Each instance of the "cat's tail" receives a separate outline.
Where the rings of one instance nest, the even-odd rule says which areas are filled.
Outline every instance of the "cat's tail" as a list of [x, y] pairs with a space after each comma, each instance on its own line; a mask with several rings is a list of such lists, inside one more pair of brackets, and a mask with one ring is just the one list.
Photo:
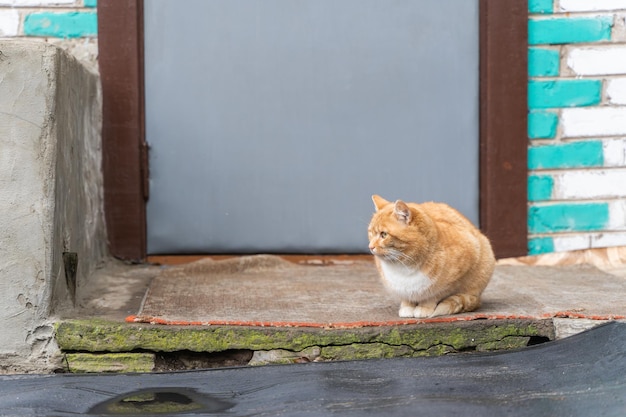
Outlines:
[[455, 294], [444, 299], [438, 303], [434, 311], [430, 316], [431, 317], [468, 312], [473, 311], [480, 307], [480, 298], [481, 297], [469, 294]]

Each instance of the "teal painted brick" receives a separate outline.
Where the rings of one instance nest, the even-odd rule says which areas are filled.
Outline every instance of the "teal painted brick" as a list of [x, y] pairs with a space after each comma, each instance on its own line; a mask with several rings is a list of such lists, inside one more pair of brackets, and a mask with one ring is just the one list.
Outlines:
[[537, 238], [529, 239], [528, 244], [528, 251], [530, 255], [538, 255], [538, 254], [554, 252], [554, 242], [553, 238], [547, 237], [543, 237], [541, 238]]
[[611, 39], [611, 31], [613, 24], [613, 20], [612, 16], [604, 16], [606, 17], [583, 18], [564, 18], [542, 19], [530, 19], [528, 25], [528, 41], [530, 45], [547, 44], [560, 44], [603, 41]]
[[542, 205], [531, 206], [528, 215], [528, 227], [530, 233], [546, 233], [559, 232], [582, 231], [593, 231], [602, 230], [608, 224], [609, 216], [609, 208], [607, 203], [590, 203], [586, 204], [564, 204]]
[[528, 135], [530, 139], [551, 139], [555, 137], [558, 124], [558, 116], [555, 112], [547, 111], [531, 111], [528, 115]]
[[528, 0], [528, 7], [529, 13], [553, 13], [553, 0]]
[[84, 7], [97, 7], [97, 0], [84, 0]]
[[553, 76], [559, 76], [559, 65], [560, 59], [558, 51], [554, 50], [539, 48], [529, 48], [528, 55], [528, 74], [530, 77]]
[[97, 14], [92, 12], [73, 12], [61, 13], [40, 12], [27, 15], [24, 21], [24, 33], [28, 36], [47, 36], [65, 38], [73, 38], [85, 36], [95, 36], [97, 33]]
[[528, 200], [532, 202], [547, 200], [551, 198], [554, 186], [554, 180], [551, 176], [545, 175], [531, 175], [528, 179]]
[[578, 107], [596, 105], [600, 103], [601, 97], [602, 84], [601, 80], [593, 80], [582, 79], [578, 80], [567, 80], [545, 81], [531, 80], [528, 84], [528, 108], [535, 109], [555, 108], [564, 107]]
[[530, 170], [539, 169], [550, 169], [573, 168], [602, 166], [604, 161], [602, 141], [591, 140], [587, 141], [555, 145], [535, 146], [531, 146], [528, 151], [528, 166]]

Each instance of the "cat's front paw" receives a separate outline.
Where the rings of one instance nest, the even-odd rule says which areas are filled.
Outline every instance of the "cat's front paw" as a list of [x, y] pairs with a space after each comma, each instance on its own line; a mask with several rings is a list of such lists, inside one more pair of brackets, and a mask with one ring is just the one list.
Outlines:
[[431, 316], [434, 311], [434, 309], [426, 308], [418, 306], [414, 309], [413, 313], [413, 317], [418, 318], [427, 318]]
[[406, 318], [413, 318], [414, 316], [414, 310], [416, 306], [415, 304], [406, 301], [402, 301], [399, 311], [399, 317]]
[[414, 317], [414, 313], [415, 307], [409, 306], [401, 306], [399, 310], [399, 317], [404, 318], [412, 318]]
[[421, 303], [416, 307], [414, 308], [413, 313], [413, 317], [418, 318], [427, 318], [432, 316], [434, 312], [437, 305], [436, 303], [428, 303], [424, 302], [426, 303]]

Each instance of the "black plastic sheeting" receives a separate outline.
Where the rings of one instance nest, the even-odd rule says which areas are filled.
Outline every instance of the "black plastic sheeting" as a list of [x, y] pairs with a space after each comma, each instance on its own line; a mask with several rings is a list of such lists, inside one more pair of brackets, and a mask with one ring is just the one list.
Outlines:
[[152, 415], [307, 416], [336, 414], [350, 416], [527, 416], [626, 416], [626, 323], [610, 323], [572, 337], [511, 352], [483, 354], [472, 353], [430, 358], [395, 359], [220, 369], [201, 371], [154, 374], [66, 375], [0, 375], [0, 415], [7, 416], [141, 415]]

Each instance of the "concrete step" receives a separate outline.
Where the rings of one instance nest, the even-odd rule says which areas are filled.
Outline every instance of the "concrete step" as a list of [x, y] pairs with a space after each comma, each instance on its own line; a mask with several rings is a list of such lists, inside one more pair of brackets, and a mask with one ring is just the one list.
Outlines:
[[167, 326], [127, 323], [93, 319], [89, 320], [68, 320], [57, 323], [56, 340], [66, 357], [66, 372], [106, 372], [153, 371], [195, 369], [237, 365], [259, 365], [266, 364], [404, 357], [434, 356], [443, 354], [515, 349], [556, 339], [553, 320], [479, 320], [464, 322], [342, 329], [282, 328], [235, 326]]

